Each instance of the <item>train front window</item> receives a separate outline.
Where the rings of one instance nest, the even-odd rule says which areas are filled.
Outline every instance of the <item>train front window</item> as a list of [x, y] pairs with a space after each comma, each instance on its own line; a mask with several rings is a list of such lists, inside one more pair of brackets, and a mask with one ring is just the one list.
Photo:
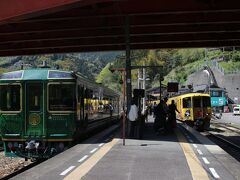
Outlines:
[[0, 88], [0, 111], [20, 111], [20, 92], [21, 88], [20, 85], [1, 85]]
[[195, 108], [197, 108], [201, 107], [201, 97], [193, 97], [193, 104]]
[[203, 99], [203, 107], [211, 107], [211, 104], [210, 97], [202, 97]]
[[183, 98], [183, 108], [191, 108], [191, 98], [189, 97], [185, 98]]
[[49, 111], [73, 111], [76, 109], [75, 90], [75, 85], [73, 84], [50, 84], [49, 87], [49, 101], [48, 103]]

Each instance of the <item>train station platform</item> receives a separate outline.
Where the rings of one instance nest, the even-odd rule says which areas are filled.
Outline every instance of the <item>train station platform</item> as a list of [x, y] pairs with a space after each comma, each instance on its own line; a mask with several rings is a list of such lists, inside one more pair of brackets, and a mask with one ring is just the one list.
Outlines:
[[[100, 139], [92, 138], [86, 142], [79, 144], [64, 152], [13, 178], [14, 179], [59, 179], [72, 180], [76, 179], [93, 180], [144, 180], [175, 179], [173, 180], [182, 179], [186, 180], [197, 179], [240, 179], [240, 163], [230, 156], [224, 151], [213, 143], [190, 127], [180, 124], [174, 131], [174, 133], [164, 134], [156, 134], [153, 130], [152, 124], [153, 120], [150, 116], [149, 121], [144, 129], [143, 139], [126, 139], [125, 146], [122, 145], [122, 141], [119, 137], [120, 132], [113, 134], [110, 139], [106, 134]], [[108, 133], [113, 132], [111, 128]]]

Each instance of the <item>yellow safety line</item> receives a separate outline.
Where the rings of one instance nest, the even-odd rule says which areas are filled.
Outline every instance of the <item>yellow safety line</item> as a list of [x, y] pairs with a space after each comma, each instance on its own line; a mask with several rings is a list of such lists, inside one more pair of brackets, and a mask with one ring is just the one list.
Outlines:
[[201, 163], [194, 152], [190, 145], [187, 141], [186, 139], [179, 130], [180, 129], [175, 129], [175, 134], [176, 134], [180, 145], [183, 151], [187, 161], [189, 167], [192, 175], [193, 180], [208, 180], [209, 178], [206, 171], [204, 169]]
[[113, 139], [112, 141], [106, 144], [94, 154], [86, 161], [74, 170], [74, 171], [64, 178], [64, 180], [79, 180], [87, 174], [97, 163], [115, 144], [120, 140], [118, 139]]

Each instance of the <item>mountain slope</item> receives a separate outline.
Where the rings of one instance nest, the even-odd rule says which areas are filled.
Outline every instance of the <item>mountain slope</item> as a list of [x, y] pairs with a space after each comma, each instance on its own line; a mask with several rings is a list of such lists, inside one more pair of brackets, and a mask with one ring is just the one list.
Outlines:
[[33, 67], [34, 68], [42, 64], [43, 61], [45, 61], [52, 67], [57, 67], [57, 65], [60, 69], [80, 72], [81, 73], [85, 76], [93, 80], [95, 80], [95, 78], [106, 65], [106, 64], [115, 60], [117, 55], [118, 56], [122, 54], [122, 52], [93, 52], [89, 53], [83, 53], [61, 54], [42, 55], [32, 56], [27, 56], [5, 57], [0, 57], [0, 71], [2, 72], [15, 70], [20, 69], [21, 65], [21, 64], [25, 64], [25, 68]]

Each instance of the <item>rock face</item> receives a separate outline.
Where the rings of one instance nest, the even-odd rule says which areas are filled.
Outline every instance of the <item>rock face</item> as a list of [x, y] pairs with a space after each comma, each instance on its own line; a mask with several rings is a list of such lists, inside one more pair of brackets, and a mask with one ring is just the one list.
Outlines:
[[[212, 68], [211, 68], [213, 73], [215, 77], [219, 87], [224, 88], [225, 88], [228, 94], [229, 98], [230, 98], [236, 102], [234, 103], [240, 104], [240, 74], [229, 74], [225, 75], [219, 71], [214, 67]], [[209, 84], [208, 74], [202, 71], [198, 71], [189, 76], [186, 82], [186, 85], [191, 84], [193, 84], [193, 86], [198, 85], [205, 85]]]

